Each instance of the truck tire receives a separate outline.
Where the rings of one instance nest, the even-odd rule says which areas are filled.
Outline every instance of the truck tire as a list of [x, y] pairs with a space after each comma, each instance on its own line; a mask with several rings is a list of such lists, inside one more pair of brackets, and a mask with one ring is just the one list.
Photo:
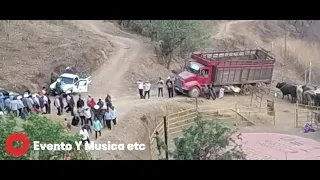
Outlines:
[[252, 90], [252, 86], [249, 84], [244, 84], [242, 87], [241, 91], [243, 95], [249, 95], [250, 94]]
[[183, 94], [179, 91], [175, 89], [174, 90], [176, 95], [181, 95]]
[[199, 97], [200, 93], [200, 89], [199, 88], [195, 86], [196, 87], [192, 87], [188, 92], [188, 96], [192, 98], [196, 98]]

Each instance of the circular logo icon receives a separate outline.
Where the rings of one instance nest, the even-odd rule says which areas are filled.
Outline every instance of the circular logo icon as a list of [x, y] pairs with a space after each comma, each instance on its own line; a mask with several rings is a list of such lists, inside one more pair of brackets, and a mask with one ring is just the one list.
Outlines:
[[[26, 134], [20, 133], [14, 133], [10, 135], [9, 135], [6, 141], [6, 150], [7, 154], [12, 155], [16, 157], [18, 157], [22, 156], [27, 153], [27, 152], [29, 148], [30, 143], [30, 139], [28, 138]], [[21, 147], [18, 147], [18, 142], [20, 142], [22, 143]], [[13, 147], [14, 143], [15, 141], [15, 147]]]

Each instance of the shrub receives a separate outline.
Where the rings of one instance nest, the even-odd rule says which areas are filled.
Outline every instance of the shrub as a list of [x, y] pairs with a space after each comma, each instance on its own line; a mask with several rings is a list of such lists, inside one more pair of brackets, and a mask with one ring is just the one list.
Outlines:
[[[80, 151], [76, 149], [75, 141], [81, 141], [81, 137], [77, 134], [73, 135], [65, 131], [64, 127], [60, 124], [52, 121], [45, 117], [37, 115], [33, 115], [28, 117], [26, 121], [19, 119], [11, 117], [7, 117], [3, 119], [0, 119], [0, 159], [11, 160], [61, 160], [65, 158], [67, 154], [70, 154], [72, 160], [87, 160], [92, 159], [89, 152], [85, 151], [82, 146]], [[20, 157], [15, 157], [7, 154], [5, 148], [7, 137], [11, 134], [16, 132], [21, 132], [27, 135], [31, 142], [28, 152], [24, 155]], [[46, 150], [34, 151], [33, 148], [33, 141], [40, 141], [40, 143], [56, 144], [65, 143], [70, 143], [73, 147], [72, 152], [62, 151], [50, 151]]]

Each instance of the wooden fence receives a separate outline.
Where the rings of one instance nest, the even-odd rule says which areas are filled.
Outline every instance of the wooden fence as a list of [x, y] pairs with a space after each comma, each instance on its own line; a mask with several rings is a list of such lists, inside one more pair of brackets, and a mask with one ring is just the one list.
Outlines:
[[316, 125], [318, 127], [320, 123], [320, 112], [319, 114], [320, 107], [318, 106], [313, 106], [300, 104], [296, 103], [295, 114], [295, 127], [304, 127], [305, 124], [308, 123], [312, 125]]
[[156, 127], [153, 132], [149, 134], [150, 148], [150, 153], [151, 159], [156, 159], [160, 156], [163, 157], [165, 156], [167, 160], [169, 155], [164, 152], [160, 154], [157, 147], [157, 143], [155, 137], [158, 136], [160, 140], [166, 144], [169, 149], [171, 149], [174, 147], [172, 138], [181, 136], [184, 129], [196, 124], [195, 120], [199, 115], [202, 120], [217, 120], [227, 124], [231, 126], [251, 126], [256, 124], [250, 119], [250, 115], [257, 113], [268, 115], [271, 116], [275, 123], [274, 101], [268, 99], [267, 102], [268, 106], [264, 108], [261, 105], [265, 103], [260, 102], [261, 106], [258, 110], [252, 110], [252, 107], [247, 107], [247, 109], [236, 104], [238, 103], [230, 104], [230, 108], [226, 109], [217, 109], [210, 106], [198, 106], [197, 102], [194, 108], [192, 108], [173, 113], [166, 112], [166, 115], [157, 118], [162, 118], [162, 120]]

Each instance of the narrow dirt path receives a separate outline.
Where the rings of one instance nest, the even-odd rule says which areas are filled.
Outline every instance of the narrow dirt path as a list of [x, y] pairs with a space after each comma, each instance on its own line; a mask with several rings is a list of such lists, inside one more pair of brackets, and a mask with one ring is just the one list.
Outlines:
[[238, 24], [252, 22], [257, 20], [234, 20], [236, 21], [231, 21], [223, 23], [220, 24], [218, 31], [214, 36], [215, 39], [230, 38], [232, 38], [232, 34], [231, 36], [230, 31], [233, 25], [237, 25]]
[[[135, 129], [138, 125], [128, 119], [125, 119], [126, 115], [135, 107], [138, 107], [144, 105], [150, 105], [160, 102], [157, 100], [147, 101], [141, 100], [134, 96], [127, 96], [124, 76], [130, 66], [134, 66], [137, 61], [142, 57], [150, 53], [150, 47], [137, 38], [137, 39], [122, 37], [109, 34], [102, 31], [99, 27], [96, 21], [79, 21], [79, 25], [83, 28], [99, 35], [103, 36], [113, 44], [116, 46], [116, 50], [106, 63], [102, 65], [100, 69], [95, 73], [92, 80], [92, 84], [89, 89], [89, 93], [94, 97], [104, 99], [108, 93], [114, 98], [113, 102], [119, 113], [119, 125], [110, 131], [104, 130], [101, 137], [95, 143], [106, 143], [110, 141], [113, 143], [134, 143], [138, 137], [135, 137], [136, 129]], [[95, 151], [94, 154], [100, 159], [123, 159], [124, 155], [126, 159], [141, 159], [133, 155], [132, 152], [120, 151]]]

